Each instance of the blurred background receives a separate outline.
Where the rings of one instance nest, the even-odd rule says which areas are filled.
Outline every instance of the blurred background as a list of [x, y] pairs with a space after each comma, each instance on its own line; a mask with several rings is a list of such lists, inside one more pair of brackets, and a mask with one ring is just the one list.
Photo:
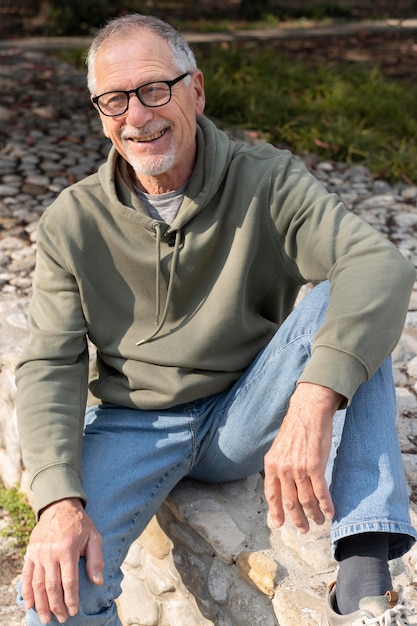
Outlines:
[[[366, 165], [375, 176], [417, 184], [417, 0], [197, 0], [4, 0], [0, 0], [0, 48], [3, 52], [0, 68], [8, 58], [31, 45], [54, 54], [74, 68], [84, 70], [86, 51], [94, 31], [110, 18], [132, 12], [155, 15], [168, 21], [188, 37], [195, 52], [199, 66], [204, 71], [207, 100], [206, 113], [223, 127], [253, 132], [262, 139], [297, 152], [313, 153], [322, 159]], [[4, 93], [4, 106], [16, 109], [17, 95]], [[32, 86], [41, 79], [35, 70], [29, 81]], [[23, 96], [30, 96], [25, 86]]]
[[250, 27], [251, 23], [255, 22], [272, 27], [282, 22], [301, 19], [311, 20], [336, 19], [348, 20], [393, 18], [402, 19], [413, 17], [417, 14], [417, 0], [330, 0], [323, 2], [315, 0], [293, 0], [289, 2], [278, 0], [193, 0], [174, 1], [162, 0], [0, 0], [0, 37], [18, 36], [22, 34], [55, 36], [64, 35], [87, 35], [110, 17], [133, 11], [154, 15], [166, 19], [182, 28], [197, 30], [227, 30], [239, 27]]

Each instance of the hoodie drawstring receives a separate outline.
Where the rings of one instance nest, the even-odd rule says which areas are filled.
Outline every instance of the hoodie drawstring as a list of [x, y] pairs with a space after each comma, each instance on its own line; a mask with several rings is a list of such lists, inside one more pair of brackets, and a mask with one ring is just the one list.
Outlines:
[[161, 231], [160, 224], [156, 222], [153, 227], [156, 233], [156, 301], [155, 322], [157, 326], [155, 330], [143, 339], [137, 342], [136, 345], [139, 346], [151, 341], [160, 331], [164, 326], [168, 313], [171, 302], [175, 273], [180, 248], [181, 236], [181, 231], [177, 230], [176, 232], [174, 248], [171, 268], [168, 285], [166, 301], [163, 313], [161, 319], [159, 319], [160, 313], [160, 301], [161, 259]]
[[159, 324], [160, 308], [160, 287], [161, 265], [161, 229], [159, 223], [155, 223], [153, 226], [156, 234], [156, 275], [155, 279], [156, 299], [155, 324]]

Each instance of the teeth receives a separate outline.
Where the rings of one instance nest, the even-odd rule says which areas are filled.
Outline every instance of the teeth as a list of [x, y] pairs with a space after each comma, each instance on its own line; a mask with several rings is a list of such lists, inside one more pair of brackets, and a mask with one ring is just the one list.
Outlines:
[[166, 130], [163, 130], [159, 132], [149, 136], [145, 138], [141, 138], [133, 137], [129, 138], [131, 141], [136, 142], [145, 142], [152, 141], [159, 138], [160, 137], [165, 134]]

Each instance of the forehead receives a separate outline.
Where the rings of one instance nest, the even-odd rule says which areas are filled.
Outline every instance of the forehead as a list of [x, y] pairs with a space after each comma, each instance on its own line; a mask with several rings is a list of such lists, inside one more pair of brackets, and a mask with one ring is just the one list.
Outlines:
[[[174, 57], [173, 52], [166, 40], [146, 29], [142, 29], [123, 37], [114, 37], [104, 42], [97, 52], [95, 63], [95, 71], [98, 88], [109, 87], [113, 83], [129, 81], [136, 87], [138, 83], [167, 78], [167, 72], [174, 70]], [[122, 88], [121, 84], [114, 87]]]

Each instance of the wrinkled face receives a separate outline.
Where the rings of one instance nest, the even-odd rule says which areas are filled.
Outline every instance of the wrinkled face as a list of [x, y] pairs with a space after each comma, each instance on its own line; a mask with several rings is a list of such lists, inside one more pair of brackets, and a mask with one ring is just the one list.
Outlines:
[[[196, 116], [203, 112], [205, 104], [203, 78], [200, 71], [196, 71], [188, 79], [180, 81], [172, 87], [172, 97], [169, 103], [157, 108], [150, 108], [143, 105], [133, 93], [130, 97], [128, 111], [119, 117], [108, 117], [99, 112], [105, 135], [110, 139], [117, 150], [132, 166], [139, 182], [145, 182], [148, 177], [160, 178], [162, 187], [177, 188], [186, 182], [190, 176], [195, 159], [196, 147]], [[149, 82], [174, 79], [182, 73], [174, 65], [172, 52], [166, 41], [151, 31], [142, 29], [129, 38], [111, 40], [104, 43], [97, 53], [95, 65], [95, 75], [97, 87], [97, 95], [114, 90], [131, 90]]]

